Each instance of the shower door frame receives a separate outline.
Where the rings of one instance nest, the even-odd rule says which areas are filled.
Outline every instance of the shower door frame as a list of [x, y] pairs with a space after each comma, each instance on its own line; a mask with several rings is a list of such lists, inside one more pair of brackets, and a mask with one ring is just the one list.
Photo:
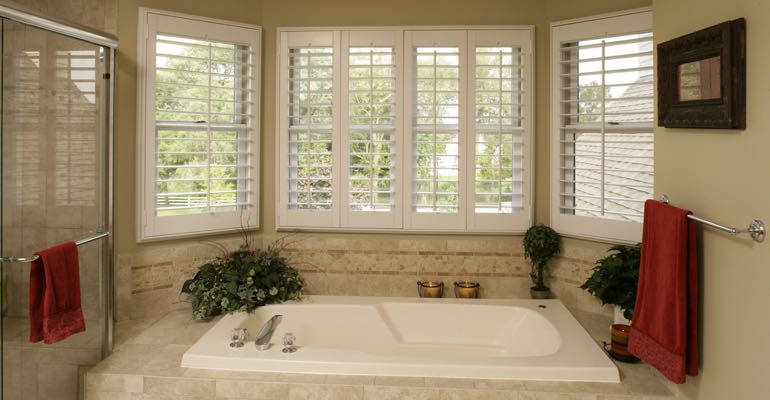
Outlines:
[[114, 149], [114, 101], [115, 79], [115, 60], [118, 41], [115, 36], [57, 18], [4, 0], [0, 0], [0, 17], [40, 29], [100, 46], [103, 50], [105, 70], [101, 80], [103, 95], [100, 104], [100, 121], [105, 137], [101, 160], [105, 174], [103, 187], [99, 187], [105, 206], [104, 214], [105, 231], [111, 233], [104, 238], [105, 242], [101, 255], [102, 259], [101, 284], [104, 295], [105, 324], [103, 333], [101, 354], [103, 359], [113, 350], [114, 328], [114, 249], [113, 245], [114, 189], [113, 179], [114, 173], [113, 153]]

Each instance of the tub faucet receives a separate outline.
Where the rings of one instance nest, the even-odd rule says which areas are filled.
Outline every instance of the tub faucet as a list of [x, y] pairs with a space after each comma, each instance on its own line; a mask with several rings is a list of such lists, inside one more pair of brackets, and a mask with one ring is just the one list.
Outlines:
[[267, 321], [256, 335], [255, 344], [257, 351], [263, 351], [269, 349], [271, 345], [270, 340], [275, 330], [282, 320], [282, 315], [275, 315]]

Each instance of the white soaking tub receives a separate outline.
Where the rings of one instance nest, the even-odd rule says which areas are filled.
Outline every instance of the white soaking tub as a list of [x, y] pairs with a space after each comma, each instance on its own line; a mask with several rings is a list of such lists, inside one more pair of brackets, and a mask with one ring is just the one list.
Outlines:
[[[262, 307], [251, 314], [239, 313], [225, 316], [185, 353], [182, 360], [182, 367], [224, 370], [324, 374], [394, 376], [568, 381], [619, 382], [619, 373], [615, 366], [559, 300], [418, 299], [414, 298], [308, 296], [302, 301]], [[254, 342], [255, 336], [265, 322], [278, 313], [283, 320], [274, 331], [269, 350], [257, 351]], [[242, 348], [230, 348], [230, 338], [233, 328], [247, 328], [249, 336]], [[294, 333], [298, 350], [293, 353], [283, 353], [283, 335], [288, 332]]]

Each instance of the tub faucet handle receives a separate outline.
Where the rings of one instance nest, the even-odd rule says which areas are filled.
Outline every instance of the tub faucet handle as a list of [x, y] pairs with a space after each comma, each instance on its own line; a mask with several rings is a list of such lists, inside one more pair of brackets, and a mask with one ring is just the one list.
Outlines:
[[293, 345], [296, 339], [295, 335], [292, 333], [288, 332], [284, 334], [283, 339], [283, 343], [284, 347], [282, 351], [285, 353], [291, 353], [295, 352], [297, 349], [297, 347]]
[[230, 348], [239, 348], [244, 346], [244, 342], [247, 338], [248, 334], [246, 328], [234, 328], [231, 333], [231, 339]]

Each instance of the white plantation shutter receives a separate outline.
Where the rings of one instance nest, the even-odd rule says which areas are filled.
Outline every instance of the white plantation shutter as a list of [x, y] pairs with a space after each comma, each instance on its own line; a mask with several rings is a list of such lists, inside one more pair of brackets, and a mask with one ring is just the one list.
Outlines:
[[289, 209], [330, 210], [332, 206], [332, 121], [334, 117], [332, 99], [333, 65], [333, 50], [330, 46], [316, 48], [289, 48], [289, 95], [288, 99], [289, 119]]
[[401, 118], [399, 109], [400, 101], [400, 67], [398, 61], [401, 57], [401, 33], [397, 31], [365, 31], [359, 32], [342, 32], [342, 48], [347, 50], [347, 55], [341, 58], [343, 68], [341, 89], [343, 121], [342, 125], [343, 171], [343, 186], [345, 190], [342, 216], [342, 227], [377, 228], [401, 228], [400, 203], [401, 192], [399, 188], [398, 168], [400, 155]]
[[552, 154], [558, 164], [552, 166], [552, 215], [563, 232], [631, 241], [640, 240], [643, 202], [653, 196], [653, 41], [649, 13], [645, 12], [615, 17], [610, 23], [618, 28], [609, 32], [597, 25], [601, 35], [590, 32], [590, 22], [585, 32], [577, 32], [574, 24], [560, 31], [560, 27], [554, 28], [553, 54], [556, 56], [552, 79], [559, 89], [551, 110], [557, 131], [553, 132]]
[[474, 194], [469, 203], [469, 226], [478, 230], [499, 231], [526, 230], [531, 224], [530, 210], [532, 205], [530, 172], [531, 160], [531, 106], [529, 102], [531, 90], [531, 75], [529, 63], [531, 59], [531, 42], [530, 31], [474, 31], [468, 36], [471, 49], [471, 82], [469, 86], [470, 96], [474, 99], [472, 119], [469, 124], [473, 141], [471, 165], [471, 187]]
[[331, 32], [282, 32], [279, 62], [279, 133], [280, 162], [279, 171], [279, 211], [277, 216], [279, 226], [333, 227], [338, 226], [339, 204], [339, 129], [339, 87], [339, 34]]
[[461, 150], [465, 148], [466, 66], [467, 31], [407, 31], [405, 35], [405, 48], [410, 54], [406, 64], [410, 87], [405, 108], [410, 133], [407, 138], [411, 187], [409, 203], [410, 209], [406, 216], [409, 228], [435, 230], [454, 229], [461, 230], [465, 228], [464, 207], [460, 206], [463, 200], [465, 180], [461, 176]]
[[277, 222], [278, 229], [340, 229], [477, 232], [513, 232], [528, 229], [531, 218], [530, 174], [531, 156], [531, 29], [478, 30], [322, 29], [287, 28], [279, 30], [278, 151], [279, 156]]
[[145, 132], [141, 139], [143, 180], [140, 240], [257, 227], [258, 154], [259, 28], [236, 26], [221, 21], [189, 19], [148, 10], [142, 10], [148, 24], [142, 28], [145, 38], [144, 47], [143, 124]]

